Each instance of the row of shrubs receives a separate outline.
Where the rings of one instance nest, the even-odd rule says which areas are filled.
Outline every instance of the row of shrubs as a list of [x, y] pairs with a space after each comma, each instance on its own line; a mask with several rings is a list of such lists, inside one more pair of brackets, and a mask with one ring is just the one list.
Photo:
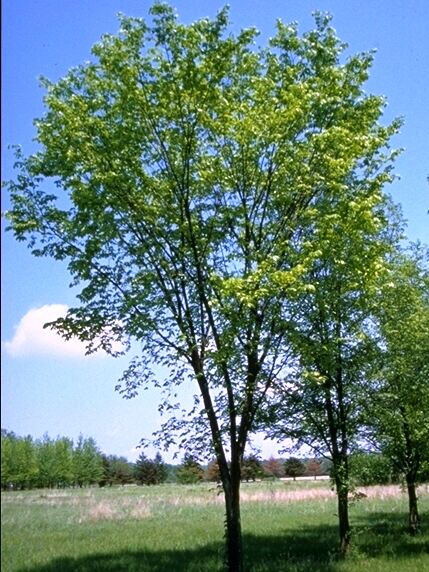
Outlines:
[[[1, 442], [1, 485], [3, 489], [12, 489], [79, 487], [95, 485], [104, 486], [133, 484], [150, 485], [165, 483], [193, 484], [206, 481], [211, 482], [220, 482], [220, 473], [216, 461], [212, 461], [205, 467], [193, 456], [186, 453], [180, 465], [168, 465], [159, 453], [151, 460], [143, 452], [135, 463], [131, 463], [124, 457], [102, 454], [94, 439], [80, 436], [76, 443], [65, 437], [50, 438], [46, 433], [41, 440], [34, 440], [31, 436], [18, 437], [14, 433], [2, 430]], [[330, 474], [331, 464], [329, 460], [305, 459], [290, 458], [261, 460], [257, 455], [251, 455], [244, 458], [242, 469], [242, 481], [252, 481], [264, 479], [295, 478], [305, 476], [317, 477]], [[351, 474], [356, 485], [363, 486], [377, 484], [399, 483], [399, 477], [395, 473], [388, 459], [379, 454], [358, 453], [351, 456]]]

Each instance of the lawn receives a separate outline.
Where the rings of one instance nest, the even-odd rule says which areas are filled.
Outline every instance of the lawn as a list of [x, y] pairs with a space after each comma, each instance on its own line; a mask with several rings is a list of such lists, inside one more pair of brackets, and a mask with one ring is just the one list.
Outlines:
[[[153, 487], [130, 487], [99, 489], [6, 492], [2, 494], [2, 572], [219, 572], [222, 568], [223, 546], [223, 499], [216, 485], [203, 484], [192, 486], [164, 485]], [[398, 487], [360, 488], [367, 496], [351, 505], [351, 514], [353, 550], [349, 561], [337, 560], [337, 526], [335, 497], [326, 481], [283, 482], [244, 483], [242, 487], [242, 521], [247, 572], [429, 572], [429, 489], [427, 485], [419, 489], [422, 534], [412, 539], [407, 533], [407, 495]]]

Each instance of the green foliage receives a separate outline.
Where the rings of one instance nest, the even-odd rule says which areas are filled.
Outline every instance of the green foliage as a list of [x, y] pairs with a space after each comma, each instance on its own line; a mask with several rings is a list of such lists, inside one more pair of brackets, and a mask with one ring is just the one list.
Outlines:
[[110, 486], [115, 485], [120, 485], [131, 484], [134, 479], [134, 467], [126, 458], [113, 455], [106, 456], [102, 454], [102, 459], [104, 472], [103, 477], [99, 483], [101, 487], [107, 484]]
[[285, 461], [284, 466], [285, 471], [285, 475], [291, 477], [295, 480], [297, 476], [301, 476], [305, 473], [306, 465], [302, 461], [293, 457], [291, 457]]
[[204, 479], [204, 471], [193, 455], [186, 453], [181, 464], [177, 471], [177, 482], [180, 484], [194, 484], [201, 483]]
[[157, 485], [165, 482], [169, 476], [169, 472], [167, 466], [164, 462], [159, 452], [158, 452], [153, 460], [147, 458], [145, 454], [141, 453], [134, 466], [134, 477], [138, 484], [145, 485]]
[[37, 478], [39, 470], [36, 457], [36, 446], [31, 436], [23, 437], [17, 437], [13, 432], [9, 432], [2, 430], [1, 441], [1, 485], [4, 490], [11, 486], [15, 489], [20, 489], [31, 488], [34, 484]]
[[[321, 241], [336, 237], [339, 260], [342, 242], [359, 237], [360, 230], [374, 226], [373, 210], [381, 200], [380, 187], [392, 178], [389, 165], [395, 155], [383, 152], [399, 123], [384, 128], [378, 123], [385, 100], [365, 94], [362, 86], [368, 76], [372, 54], [358, 54], [341, 63], [344, 46], [336, 37], [328, 16], [317, 15], [315, 29], [300, 38], [296, 27], [277, 23], [277, 32], [266, 49], [254, 49], [255, 30], [245, 30], [235, 36], [228, 32], [227, 9], [220, 11], [214, 21], [202, 20], [187, 26], [178, 23], [170, 6], [155, 4], [151, 11], [153, 24], [122, 15], [119, 35], [105, 35], [93, 49], [93, 62], [75, 68], [56, 84], [44, 79], [46, 116], [36, 121], [40, 151], [27, 159], [17, 150], [18, 181], [7, 183], [13, 207], [6, 215], [18, 240], [27, 240], [34, 255], [66, 259], [75, 285], [81, 284], [80, 305], [54, 324], [63, 337], [79, 336], [93, 352], [100, 346], [115, 354], [118, 342], [134, 337], [143, 343], [142, 357], [134, 360], [122, 379], [122, 392], [131, 398], [141, 385], [152, 381], [151, 366], [161, 362], [173, 369], [170, 383], [179, 383], [190, 373], [195, 376], [205, 405], [196, 421], [172, 423], [164, 427], [169, 440], [174, 429], [198, 439], [205, 448], [208, 434], [214, 448], [239, 442], [238, 459], [242, 456], [255, 413], [276, 372], [286, 365], [289, 357], [282, 352], [285, 331], [279, 318], [288, 299], [315, 286], [307, 271], [317, 258]], [[349, 272], [365, 264], [363, 257], [350, 259]], [[215, 409], [226, 431], [215, 429]], [[57, 199], [50, 189], [52, 179], [63, 198]], [[226, 475], [226, 462], [219, 449], [216, 453]], [[316, 227], [317, 235], [305, 231]]]
[[429, 251], [418, 245], [405, 252], [399, 252], [392, 258], [388, 280], [382, 284], [378, 300], [379, 341], [380, 353], [377, 370], [373, 374], [367, 400], [368, 407], [367, 416], [369, 439], [377, 444], [383, 453], [391, 459], [396, 469], [408, 483], [418, 483], [426, 480], [429, 470], [429, 268]]
[[41, 440], [34, 441], [31, 436], [20, 437], [2, 430], [2, 488], [6, 489], [11, 486], [15, 489], [34, 488], [50, 488], [67, 487], [77, 484], [81, 486], [95, 484], [102, 480], [103, 472], [103, 463], [100, 451], [92, 438], [84, 439], [81, 434], [75, 448], [71, 439], [64, 437], [58, 437], [54, 440], [46, 433]]
[[43, 488], [53, 488], [57, 486], [59, 482], [59, 467], [57, 463], [55, 441], [50, 438], [48, 434], [45, 434], [41, 441], [38, 442], [37, 447], [37, 461], [39, 469], [38, 482], [38, 487]]
[[103, 463], [101, 453], [94, 439], [90, 437], [85, 438], [80, 434], [73, 453], [73, 481], [80, 487], [98, 483], [102, 480], [104, 472]]
[[241, 471], [241, 478], [247, 482], [251, 480], [252, 481], [263, 478], [264, 474], [263, 465], [260, 459], [255, 455], [253, 454], [248, 456], [244, 457], [242, 464]]
[[70, 439], [57, 437], [56, 441], [52, 439], [46, 433], [41, 440], [36, 442], [36, 450], [38, 470], [37, 483], [37, 487], [42, 488], [49, 488], [66, 487], [72, 484], [74, 479], [73, 462], [73, 443]]
[[371, 453], [357, 452], [352, 455], [350, 459], [350, 475], [354, 483], [358, 486], [384, 485], [399, 482], [399, 476], [390, 458], [378, 453]]

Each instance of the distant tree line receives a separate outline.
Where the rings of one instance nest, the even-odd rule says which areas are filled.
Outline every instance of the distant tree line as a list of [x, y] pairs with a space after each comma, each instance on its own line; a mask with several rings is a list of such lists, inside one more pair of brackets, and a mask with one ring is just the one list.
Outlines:
[[31, 436], [21, 437], [2, 429], [1, 440], [1, 485], [3, 489], [12, 487], [16, 489], [41, 488], [60, 488], [74, 486], [81, 487], [99, 483], [103, 477], [104, 471], [102, 455], [94, 439], [90, 437], [86, 438], [80, 435], [76, 443], [66, 437], [59, 437], [52, 439], [47, 433], [40, 439], [34, 440]]
[[[20, 437], [12, 432], [2, 429], [1, 434], [1, 486], [3, 490], [11, 488], [15, 490], [38, 488], [53, 488], [82, 487], [96, 485], [100, 487], [133, 484], [150, 486], [165, 483], [192, 484], [221, 481], [218, 464], [214, 459], [205, 466], [201, 464], [195, 456], [186, 453], [178, 466], [165, 463], [159, 451], [152, 460], [142, 452], [135, 463], [131, 463], [125, 457], [103, 454], [93, 438], [80, 436], [75, 444], [72, 439], [65, 437], [51, 438], [47, 433], [40, 439], [34, 439], [30, 436]], [[267, 479], [294, 478], [304, 476], [317, 478], [322, 475], [332, 476], [332, 462], [328, 459], [300, 459], [293, 457], [282, 459], [271, 457], [264, 461], [256, 455], [244, 456], [242, 467], [242, 480], [246, 482]], [[379, 453], [358, 452], [350, 457], [350, 471], [355, 486], [401, 483], [401, 476], [390, 458]]]

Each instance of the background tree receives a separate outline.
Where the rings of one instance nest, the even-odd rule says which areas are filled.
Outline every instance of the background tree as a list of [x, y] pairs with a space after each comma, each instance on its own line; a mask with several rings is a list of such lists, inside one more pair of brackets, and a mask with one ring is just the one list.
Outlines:
[[55, 441], [46, 433], [41, 440], [37, 442], [37, 463], [39, 471], [38, 472], [38, 487], [43, 488], [56, 488], [59, 481], [59, 473], [56, 455]]
[[411, 534], [416, 534], [420, 524], [416, 487], [428, 474], [429, 460], [429, 254], [427, 249], [418, 245], [407, 252], [398, 252], [392, 259], [389, 276], [380, 290], [376, 315], [379, 321], [379, 344], [380, 354], [379, 369], [375, 372], [368, 390], [366, 403], [369, 425], [367, 438], [393, 462], [395, 469], [403, 478], [406, 484], [409, 498], [409, 529]]
[[155, 456], [154, 461], [157, 477], [158, 484], [162, 484], [162, 483], [166, 482], [169, 477], [169, 470], [167, 465], [164, 461], [160, 453], [161, 452], [157, 452]]
[[17, 438], [14, 433], [2, 428], [1, 431], [1, 450], [0, 448], [1, 456], [1, 486], [3, 490], [7, 490], [12, 485], [13, 481], [12, 476], [13, 472], [12, 468], [13, 448], [13, 440]]
[[85, 438], [80, 434], [73, 452], [73, 477], [76, 484], [80, 487], [98, 483], [102, 480], [104, 472], [103, 462], [101, 453], [94, 439], [90, 437]]
[[271, 456], [271, 457], [263, 462], [263, 469], [266, 476], [274, 478], [281, 478], [285, 476], [285, 472], [284, 463], [280, 459], [276, 459]]
[[107, 456], [103, 455], [102, 457], [104, 473], [100, 486], [105, 486], [107, 483], [109, 486], [116, 485], [132, 484], [134, 480], [134, 471], [135, 467], [124, 457], [119, 457], [115, 455], [111, 455]]
[[196, 484], [202, 482], [204, 479], [204, 471], [193, 455], [186, 453], [181, 464], [177, 471], [177, 482], [180, 484]]
[[157, 485], [166, 481], [168, 477], [169, 473], [168, 469], [159, 452], [158, 452], [153, 460], [149, 459], [144, 453], [141, 453], [134, 466], [134, 477], [139, 484], [148, 485]]
[[2, 429], [1, 442], [1, 470], [2, 488], [6, 489], [11, 486], [15, 490], [30, 488], [35, 484], [38, 474], [38, 469], [36, 457], [36, 445], [31, 436], [19, 437], [13, 433]]
[[302, 445], [310, 446], [318, 456], [327, 456], [332, 462], [332, 475], [337, 493], [341, 553], [345, 556], [349, 553], [351, 533], [348, 512], [348, 497], [351, 486], [349, 470], [349, 457], [359, 442], [365, 398], [365, 383], [374, 367], [378, 352], [373, 334], [379, 282], [388, 274], [388, 257], [395, 248], [400, 235], [401, 219], [396, 209], [382, 194], [382, 185], [391, 178], [388, 172], [374, 178], [365, 176], [366, 166], [382, 165], [386, 158], [369, 155], [360, 163], [364, 173], [349, 176], [342, 197], [335, 197], [336, 211], [332, 214], [331, 197], [327, 194], [318, 202], [319, 218], [307, 233], [308, 238], [317, 237], [317, 255], [306, 276], [308, 289], [299, 293], [290, 305], [289, 340], [296, 357], [294, 366], [284, 380], [276, 383], [270, 420], [272, 436], [294, 439], [298, 448]]
[[73, 442], [71, 439], [64, 437], [58, 437], [55, 441], [55, 460], [57, 467], [58, 486], [63, 487], [70, 486], [73, 480]]
[[[336, 211], [335, 197], [343, 195], [351, 174], [378, 182], [384, 168], [376, 159], [398, 125], [386, 129], [378, 124], [384, 100], [364, 94], [362, 87], [373, 57], [362, 53], [342, 63], [339, 58], [345, 46], [338, 41], [326, 15], [316, 14], [316, 29], [299, 38], [297, 28], [277, 22], [277, 32], [267, 49], [254, 49], [255, 30], [245, 30], [235, 37], [227, 32], [227, 10], [222, 10], [213, 22], [205, 19], [188, 26], [178, 24], [171, 8], [157, 2], [152, 8], [153, 26], [138, 19], [122, 17], [119, 36], [106, 35], [93, 49], [93, 61], [74, 69], [55, 85], [44, 79], [46, 115], [36, 123], [41, 151], [26, 159], [17, 151], [18, 181], [8, 183], [13, 207], [8, 216], [17, 240], [27, 239], [34, 255], [67, 259], [74, 285], [84, 284], [78, 300], [82, 303], [53, 325], [66, 338], [77, 336], [88, 343], [89, 353], [100, 346], [114, 354], [114, 342], [137, 338], [142, 344], [142, 356], [132, 361], [122, 380], [122, 390], [131, 398], [141, 385], [153, 381], [152, 366], [161, 363], [171, 368], [170, 387], [191, 376], [198, 386], [201, 400], [189, 418], [168, 420], [161, 435], [170, 443], [175, 430], [185, 439], [216, 456], [225, 494], [227, 560], [229, 571], [240, 572], [243, 568], [239, 495], [242, 460], [249, 435], [272, 382], [290, 362], [282, 319], [283, 307], [291, 293], [303, 288], [302, 278], [317, 249], [303, 230], [319, 218], [317, 199], [328, 193], [333, 216]], [[64, 191], [68, 199], [58, 201], [52, 190], [54, 180], [56, 192]], [[295, 256], [297, 244], [304, 240], [307, 246]]]
[[256, 455], [252, 454], [243, 458], [242, 467], [242, 479], [247, 482], [250, 480], [255, 481], [255, 480], [263, 478], [264, 474], [263, 466], [261, 461]]
[[216, 482], [220, 483], [221, 479], [219, 467], [216, 460], [213, 460], [209, 462], [209, 463], [204, 474], [204, 480], [210, 482]]
[[323, 474], [323, 467], [320, 461], [316, 459], [311, 459], [306, 463], [305, 470], [304, 474], [313, 476], [316, 481], [317, 477]]
[[291, 457], [285, 461], [284, 466], [286, 476], [293, 477], [294, 482], [298, 476], [302, 476], [305, 472], [306, 466], [301, 460], [293, 457]]

